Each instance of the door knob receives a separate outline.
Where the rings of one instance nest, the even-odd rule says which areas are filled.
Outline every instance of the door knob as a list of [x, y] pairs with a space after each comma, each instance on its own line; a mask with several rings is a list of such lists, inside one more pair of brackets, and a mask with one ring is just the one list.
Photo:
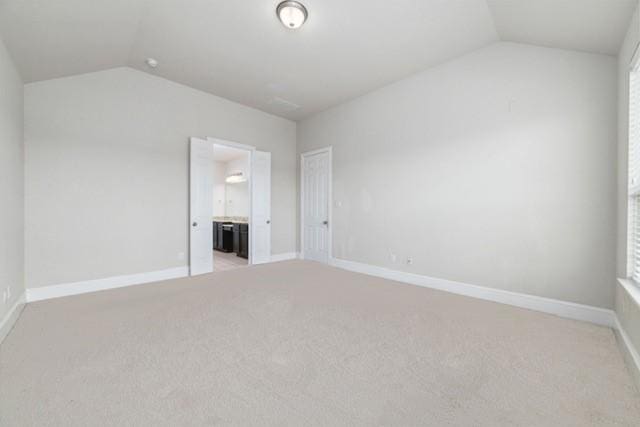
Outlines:
[[198, 225], [197, 222], [193, 222], [192, 226], [195, 227]]
[[272, 221], [268, 220], [267, 219], [266, 224], [270, 224], [270, 222]]
[[328, 221], [326, 219], [324, 222], [323, 220], [323, 225], [328, 225]]

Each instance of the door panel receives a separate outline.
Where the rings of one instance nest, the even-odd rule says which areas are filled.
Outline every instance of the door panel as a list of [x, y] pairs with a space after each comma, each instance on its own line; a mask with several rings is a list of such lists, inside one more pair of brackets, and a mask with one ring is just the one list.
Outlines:
[[213, 272], [213, 259], [212, 255], [213, 237], [212, 209], [213, 203], [213, 144], [202, 139], [191, 138], [190, 143], [190, 251], [190, 274], [195, 275]]
[[252, 243], [249, 248], [252, 254], [251, 259], [252, 264], [257, 264], [269, 262], [271, 257], [271, 153], [259, 151], [255, 151], [253, 155], [252, 184], [252, 210], [251, 237]]
[[330, 183], [329, 168], [330, 156], [328, 152], [322, 152], [315, 154], [303, 156], [303, 193], [302, 206], [304, 222], [303, 249], [304, 258], [321, 262], [327, 263], [329, 255], [329, 202], [329, 187]]

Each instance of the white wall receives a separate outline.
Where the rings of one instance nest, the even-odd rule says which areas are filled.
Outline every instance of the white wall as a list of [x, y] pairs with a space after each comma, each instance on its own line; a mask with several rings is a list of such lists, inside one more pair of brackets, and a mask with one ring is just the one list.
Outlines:
[[188, 137], [193, 136], [210, 136], [254, 146], [272, 153], [272, 250], [274, 254], [296, 251], [296, 196], [295, 123], [129, 68], [120, 68], [25, 85], [26, 203], [26, 287], [35, 287], [166, 269], [185, 265], [188, 243]]
[[226, 177], [233, 173], [242, 172], [249, 180], [250, 176], [249, 154], [226, 162], [214, 161], [214, 178], [213, 183], [214, 205], [213, 212], [215, 217], [225, 216], [246, 217], [250, 217], [250, 206], [249, 181], [232, 184], [226, 183]]
[[[616, 61], [612, 57], [508, 43], [497, 43], [319, 114], [298, 124], [298, 152], [333, 145], [334, 171], [333, 251], [334, 257], [468, 283], [604, 307], [613, 306], [615, 264], [616, 114]], [[413, 257], [413, 266], [405, 263], [406, 257]], [[397, 256], [397, 262], [391, 261], [391, 252]]]
[[226, 165], [226, 174], [227, 176], [241, 171], [246, 178], [247, 176], [247, 181], [239, 183], [231, 184], [226, 184], [226, 210], [227, 216], [242, 217], [249, 217], [249, 210], [250, 206], [249, 197], [250, 170], [249, 159], [249, 155], [229, 161]]
[[226, 162], [214, 161], [213, 164], [214, 171], [213, 184], [213, 216], [221, 217], [226, 215], [226, 185], [225, 181], [226, 175]]
[[[2, 40], [0, 40], [0, 324], [24, 292], [24, 156], [23, 133], [23, 84], [17, 71]], [[4, 303], [2, 296], [9, 286], [11, 290], [11, 297]], [[1, 334], [7, 330], [0, 330]]]

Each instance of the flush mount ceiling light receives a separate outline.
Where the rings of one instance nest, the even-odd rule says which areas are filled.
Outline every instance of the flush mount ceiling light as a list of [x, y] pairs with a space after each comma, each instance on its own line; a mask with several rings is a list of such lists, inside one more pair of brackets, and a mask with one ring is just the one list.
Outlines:
[[307, 10], [304, 5], [303, 5], [297, 1], [282, 1], [277, 7], [276, 12], [278, 17], [284, 26], [291, 29], [296, 29], [302, 26], [306, 20], [308, 15]]

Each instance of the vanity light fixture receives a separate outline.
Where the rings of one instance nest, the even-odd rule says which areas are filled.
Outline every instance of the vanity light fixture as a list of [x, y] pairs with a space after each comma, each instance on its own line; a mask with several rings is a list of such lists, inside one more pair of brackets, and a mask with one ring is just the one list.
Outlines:
[[236, 172], [238, 173], [233, 173], [227, 176], [225, 180], [226, 183], [234, 184], [235, 183], [239, 183], [247, 181], [247, 180], [243, 173], [241, 172]]
[[278, 17], [284, 26], [291, 29], [296, 29], [302, 26], [307, 19], [308, 13], [304, 5], [297, 1], [283, 1], [278, 4], [276, 11]]

